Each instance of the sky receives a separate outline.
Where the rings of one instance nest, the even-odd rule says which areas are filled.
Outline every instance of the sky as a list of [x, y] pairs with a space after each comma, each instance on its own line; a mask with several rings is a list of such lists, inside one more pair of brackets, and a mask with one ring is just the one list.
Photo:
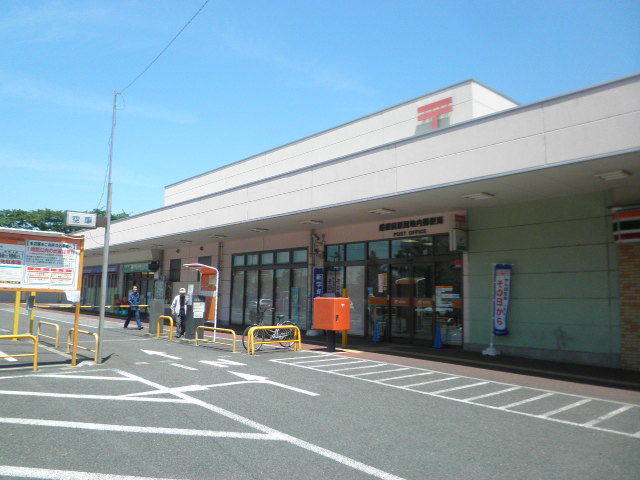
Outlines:
[[84, 211], [107, 207], [106, 176], [109, 158], [114, 92], [118, 92], [112, 157], [113, 213], [137, 214], [163, 207], [164, 187], [471, 78], [486, 85], [523, 105], [640, 72], [640, 0], [267, 0], [209, 0], [193, 19], [206, 0], [0, 0], [0, 209], [44, 209]]

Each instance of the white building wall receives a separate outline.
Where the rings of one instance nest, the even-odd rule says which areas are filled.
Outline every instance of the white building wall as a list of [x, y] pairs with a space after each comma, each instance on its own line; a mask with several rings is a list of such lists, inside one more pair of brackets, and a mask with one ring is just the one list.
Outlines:
[[[637, 134], [640, 130], [640, 79], [634, 79], [594, 88], [568, 96], [523, 107], [434, 132], [288, 173], [276, 178], [263, 177], [261, 181], [186, 203], [153, 211], [114, 223], [111, 232], [112, 245], [213, 228], [369, 199], [526, 170], [539, 169], [561, 162], [574, 162], [637, 147]], [[98, 229], [87, 235], [87, 250], [102, 246], [103, 230]], [[232, 168], [245, 168], [246, 164], [235, 164]]]
[[[467, 81], [335, 128], [210, 172], [166, 187], [165, 192], [165, 205], [170, 205], [291, 171], [388, 143], [414, 136], [416, 132], [418, 107], [452, 96], [453, 110], [449, 115], [451, 124], [459, 123], [487, 113], [492, 113], [502, 109], [514, 107], [515, 103], [473, 81]], [[480, 104], [486, 106], [488, 110], [474, 108], [476, 102], [473, 98], [474, 94], [481, 96]]]

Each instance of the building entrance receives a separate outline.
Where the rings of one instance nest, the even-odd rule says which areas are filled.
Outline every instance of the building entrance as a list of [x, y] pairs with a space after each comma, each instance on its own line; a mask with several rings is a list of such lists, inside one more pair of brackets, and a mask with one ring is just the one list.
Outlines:
[[433, 343], [438, 327], [443, 341], [450, 345], [462, 345], [462, 281], [461, 260], [451, 255], [451, 258], [416, 264], [412, 263], [372, 265], [368, 267], [367, 284], [368, 336], [377, 341], [394, 341], [416, 343]]

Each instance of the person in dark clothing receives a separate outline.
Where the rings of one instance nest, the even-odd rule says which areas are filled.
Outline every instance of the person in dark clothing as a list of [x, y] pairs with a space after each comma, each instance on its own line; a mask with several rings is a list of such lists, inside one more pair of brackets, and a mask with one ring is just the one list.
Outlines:
[[130, 306], [127, 315], [124, 325], [125, 330], [127, 328], [132, 316], [135, 314], [136, 321], [138, 331], [143, 329], [140, 318], [140, 296], [138, 292], [138, 287], [134, 285], [128, 297], [128, 301]]
[[185, 288], [180, 288], [179, 293], [173, 300], [171, 307], [171, 312], [175, 317], [177, 321], [177, 331], [176, 338], [179, 338], [185, 334], [186, 320], [187, 311], [186, 290]]

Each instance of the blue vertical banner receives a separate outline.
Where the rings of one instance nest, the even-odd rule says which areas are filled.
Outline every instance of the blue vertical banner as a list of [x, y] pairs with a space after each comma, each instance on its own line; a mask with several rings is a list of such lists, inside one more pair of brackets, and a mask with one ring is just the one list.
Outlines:
[[512, 265], [508, 264], [496, 264], [494, 272], [493, 313], [493, 331], [495, 336], [502, 336], [510, 334], [507, 327], [508, 311], [510, 297], [512, 270]]
[[313, 286], [314, 290], [313, 293], [313, 297], [323, 296], [324, 290], [324, 268], [313, 268]]

